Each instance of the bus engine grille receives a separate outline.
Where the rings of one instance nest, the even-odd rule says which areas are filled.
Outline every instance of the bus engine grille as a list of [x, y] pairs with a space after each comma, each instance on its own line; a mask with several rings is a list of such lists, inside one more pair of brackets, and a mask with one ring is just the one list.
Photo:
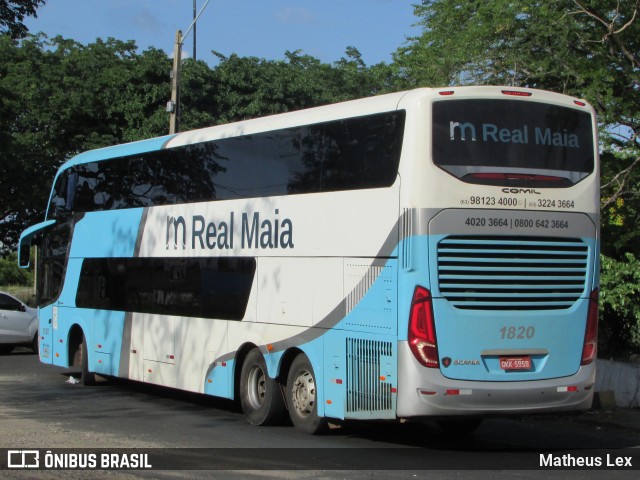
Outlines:
[[459, 309], [496, 310], [566, 309], [571, 307], [584, 294], [588, 267], [588, 245], [579, 239], [534, 237], [478, 236], [449, 236], [440, 241], [437, 246], [439, 291], [441, 296], [448, 300], [450, 304]]
[[390, 342], [363, 339], [347, 338], [346, 348], [347, 356], [347, 399], [346, 410], [349, 417], [358, 418], [357, 412], [365, 414], [388, 411], [392, 413], [394, 408], [391, 389], [391, 384], [381, 381], [381, 366], [391, 362], [392, 350], [392, 343]]

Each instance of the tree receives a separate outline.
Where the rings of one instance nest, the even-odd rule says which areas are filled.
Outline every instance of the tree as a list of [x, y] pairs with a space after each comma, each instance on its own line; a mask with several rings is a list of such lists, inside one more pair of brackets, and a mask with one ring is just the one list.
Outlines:
[[14, 39], [23, 38], [27, 33], [27, 28], [22, 22], [26, 16], [36, 16], [36, 9], [40, 6], [45, 4], [45, 0], [0, 0], [0, 34], [7, 34]]
[[228, 57], [215, 53], [222, 60], [214, 70], [212, 94], [216, 104], [214, 108], [220, 113], [215, 123], [221, 123], [296, 110], [367, 96], [383, 91], [387, 85], [381, 85], [380, 79], [384, 77], [383, 71], [388, 68], [381, 64], [372, 69], [366, 67], [357, 49], [350, 47], [346, 51], [347, 57], [331, 65], [298, 51], [285, 53], [285, 60], [268, 60], [255, 57], [240, 57], [234, 54]]
[[600, 332], [601, 336], [602, 353], [608, 356], [624, 356], [632, 351], [640, 352], [640, 261], [631, 253], [626, 253], [620, 261], [606, 256], [602, 258], [600, 303], [605, 321], [601, 322]]
[[5, 259], [0, 258], [0, 286], [8, 286], [12, 285], [21, 286], [27, 286], [33, 284], [33, 275], [31, 270], [25, 270], [18, 267], [17, 258], [17, 254], [15, 252]]

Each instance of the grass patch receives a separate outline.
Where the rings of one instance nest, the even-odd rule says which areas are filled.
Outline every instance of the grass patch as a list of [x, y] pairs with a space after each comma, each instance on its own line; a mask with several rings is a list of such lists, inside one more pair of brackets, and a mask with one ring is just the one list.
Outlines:
[[4, 285], [0, 287], [0, 291], [8, 293], [16, 297], [29, 306], [34, 307], [35, 305], [35, 297], [33, 287], [29, 287], [16, 285]]

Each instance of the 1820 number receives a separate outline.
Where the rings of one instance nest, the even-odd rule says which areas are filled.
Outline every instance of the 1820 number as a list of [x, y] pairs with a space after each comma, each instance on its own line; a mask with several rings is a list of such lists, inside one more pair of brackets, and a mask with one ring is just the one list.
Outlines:
[[531, 326], [503, 326], [499, 331], [502, 340], [521, 339], [531, 339], [535, 337], [535, 327]]

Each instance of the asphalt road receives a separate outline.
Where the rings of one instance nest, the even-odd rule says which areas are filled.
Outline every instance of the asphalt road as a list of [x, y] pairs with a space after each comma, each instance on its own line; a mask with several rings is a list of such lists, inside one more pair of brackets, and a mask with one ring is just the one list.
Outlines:
[[[10, 354], [0, 356], [0, 448], [47, 449], [127, 449], [132, 452], [158, 452], [162, 449], [185, 448], [199, 450], [183, 450], [197, 463], [211, 458], [216, 478], [480, 478], [494, 479], [504, 473], [504, 478], [540, 478], [539, 461], [541, 455], [552, 455], [556, 458], [569, 451], [581, 456], [586, 452], [621, 452], [640, 447], [640, 430], [580, 421], [579, 417], [547, 416], [489, 419], [470, 437], [445, 436], [433, 423], [354, 423], [335, 428], [324, 436], [310, 436], [297, 432], [292, 426], [256, 427], [248, 425], [236, 403], [127, 381], [111, 381], [91, 388], [65, 382], [77, 372], [40, 364], [36, 356], [26, 349], [19, 349]], [[130, 478], [202, 478], [194, 472], [154, 471], [102, 472], [105, 477]], [[577, 471], [545, 470], [547, 478], [602, 478], [602, 471]], [[638, 471], [608, 469], [607, 478], [637, 478]], [[76, 472], [46, 472], [50, 478], [92, 478]], [[221, 454], [221, 448], [232, 448]], [[633, 461], [640, 463], [640, 454]]]

